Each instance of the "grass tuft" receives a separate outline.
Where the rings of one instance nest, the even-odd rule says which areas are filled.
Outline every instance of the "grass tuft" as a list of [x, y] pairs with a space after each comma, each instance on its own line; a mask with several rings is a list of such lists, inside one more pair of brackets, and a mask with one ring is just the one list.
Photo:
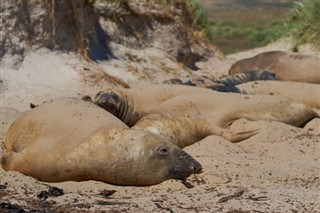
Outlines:
[[202, 4], [199, 0], [187, 0], [186, 3], [191, 15], [192, 15], [193, 23], [194, 27], [196, 25], [200, 27], [200, 28], [206, 35], [209, 39], [212, 35], [210, 29], [208, 16]]
[[304, 0], [306, 1], [296, 3], [293, 9], [289, 10], [288, 17], [286, 22], [286, 26], [289, 37], [290, 35], [294, 40], [295, 49], [296, 48], [303, 44], [310, 43], [316, 48], [320, 50], [320, 0]]

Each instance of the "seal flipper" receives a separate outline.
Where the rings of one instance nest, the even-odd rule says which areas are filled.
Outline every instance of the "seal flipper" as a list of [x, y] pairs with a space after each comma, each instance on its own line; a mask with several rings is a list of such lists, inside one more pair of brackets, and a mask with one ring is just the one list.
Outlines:
[[250, 131], [233, 132], [224, 129], [223, 131], [222, 129], [222, 135], [220, 135], [220, 136], [229, 141], [234, 143], [242, 141], [247, 139], [259, 133], [260, 131], [259, 129], [249, 130]]
[[14, 167], [15, 169], [15, 164], [17, 164], [17, 162], [20, 157], [19, 155], [21, 155], [20, 153], [10, 152], [6, 153], [1, 159], [1, 165], [4, 170], [7, 171], [15, 170]]
[[[207, 135], [212, 135], [219, 136], [229, 141], [234, 143], [242, 141], [247, 139], [259, 133], [260, 131], [260, 129], [255, 129], [244, 131], [234, 132], [228, 129], [234, 121], [235, 120], [232, 120], [226, 123], [225, 122], [221, 122], [221, 120], [215, 116], [213, 117], [215, 118], [207, 118], [208, 125], [210, 126], [210, 133]], [[220, 122], [217, 122], [218, 119], [218, 121], [220, 120]], [[221, 124], [216, 124], [219, 123]]]

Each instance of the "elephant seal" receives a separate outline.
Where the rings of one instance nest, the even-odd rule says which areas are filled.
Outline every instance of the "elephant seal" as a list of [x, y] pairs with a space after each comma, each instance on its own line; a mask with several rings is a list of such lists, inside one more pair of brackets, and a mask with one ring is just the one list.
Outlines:
[[[150, 86], [133, 88], [125, 89], [127, 88], [108, 89], [98, 92], [92, 102], [111, 113], [120, 119], [126, 124], [131, 127], [147, 113], [154, 108], [160, 104], [164, 101], [173, 97], [181, 95], [203, 93], [210, 93], [211, 91], [207, 89], [180, 85], [154, 85]], [[88, 97], [83, 97], [87, 100], [88, 100]]]
[[270, 52], [265, 52], [257, 55], [253, 57], [240, 60], [233, 64], [229, 70], [230, 75], [237, 73], [241, 73], [248, 72], [254, 70], [265, 70], [274, 73], [278, 80], [289, 81], [301, 82], [312, 83], [320, 83], [320, 58], [316, 56], [299, 54], [295, 53], [290, 53], [279, 51], [272, 51]]
[[320, 85], [318, 84], [307, 83], [299, 82], [291, 82], [269, 81], [257, 81], [255, 82], [249, 82], [244, 84], [238, 85], [236, 87], [239, 92], [245, 94], [257, 94], [274, 95], [287, 97], [295, 100], [307, 105], [312, 108], [316, 111], [320, 111]]
[[156, 184], [171, 178], [184, 180], [191, 174], [200, 172], [202, 168], [200, 164], [185, 152], [173, 144], [149, 132], [129, 129], [125, 124], [111, 114], [91, 103], [71, 98], [63, 98], [44, 103], [24, 114], [13, 123], [6, 134], [5, 147], [7, 152], [1, 160], [1, 165], [6, 171], [13, 170], [34, 177], [39, 180], [50, 182], [96, 180], [118, 185], [134, 185], [139, 186]]
[[259, 129], [241, 132], [232, 132], [227, 129], [236, 120], [243, 118], [250, 120], [259, 120], [276, 121], [295, 126], [298, 126], [318, 116], [312, 109], [302, 103], [296, 102], [288, 98], [278, 96], [260, 95], [247, 95], [215, 92], [210, 94], [197, 94], [174, 97], [165, 101], [142, 118], [131, 129], [143, 129], [158, 135], [182, 148], [190, 145], [208, 136], [213, 135], [219, 136], [232, 142], [238, 142], [246, 139], [258, 133]]
[[255, 135], [258, 131], [257, 130], [235, 133], [228, 131], [227, 127], [235, 120], [241, 118], [246, 118], [252, 120], [270, 120], [284, 122], [291, 125], [298, 126], [307, 121], [317, 116], [313, 110], [306, 106], [290, 99], [278, 96], [258, 95], [248, 95], [216, 92], [211, 90], [200, 88], [178, 85], [156, 85], [143, 88], [123, 89], [98, 95], [95, 102], [99, 102], [104, 109], [110, 111], [124, 121], [128, 121], [133, 125], [132, 129], [144, 129], [159, 135], [182, 148], [196, 142], [209, 135], [217, 135], [235, 143]]

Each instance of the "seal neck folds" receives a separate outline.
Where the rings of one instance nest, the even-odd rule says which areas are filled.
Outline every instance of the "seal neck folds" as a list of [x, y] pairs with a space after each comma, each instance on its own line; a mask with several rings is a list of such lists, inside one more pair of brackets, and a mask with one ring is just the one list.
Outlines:
[[119, 90], [115, 91], [116, 90], [108, 90], [105, 92], [99, 92], [96, 96], [94, 102], [97, 105], [120, 119], [127, 125], [131, 127], [140, 119], [141, 113], [135, 110], [135, 103], [134, 99], [130, 96], [129, 97], [126, 93]]
[[141, 113], [135, 110], [135, 106], [136, 104], [131, 96], [127, 96], [126, 94], [122, 94], [121, 102], [119, 108], [117, 117], [121, 119], [124, 123], [130, 127], [131, 127], [137, 123], [141, 116]]

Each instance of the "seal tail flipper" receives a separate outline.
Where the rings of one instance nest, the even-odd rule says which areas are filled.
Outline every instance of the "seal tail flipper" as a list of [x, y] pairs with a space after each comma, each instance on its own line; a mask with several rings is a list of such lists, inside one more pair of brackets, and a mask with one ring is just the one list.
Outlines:
[[320, 109], [316, 108], [312, 108], [315, 113], [317, 114], [317, 118], [320, 118]]
[[234, 143], [242, 141], [247, 139], [255, 135], [261, 131], [259, 129], [255, 129], [253, 130], [238, 132], [232, 132], [228, 130], [222, 130], [222, 134], [220, 136], [227, 140]]

